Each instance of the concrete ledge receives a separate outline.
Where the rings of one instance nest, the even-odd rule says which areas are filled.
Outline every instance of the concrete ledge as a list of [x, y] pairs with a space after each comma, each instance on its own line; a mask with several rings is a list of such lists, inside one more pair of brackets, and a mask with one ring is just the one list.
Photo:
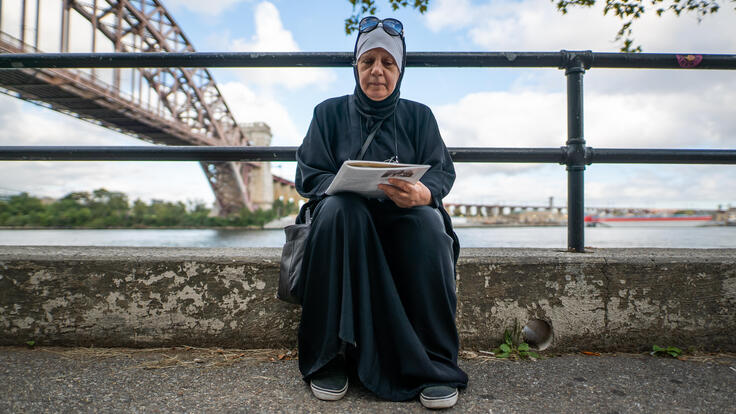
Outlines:
[[[185, 344], [203, 346], [256, 347], [295, 346], [300, 309], [275, 299], [280, 249], [219, 249], [62, 247], [4, 247], [0, 247], [0, 345], [19, 345], [30, 339], [45, 345], [120, 346], [148, 347]], [[575, 254], [546, 249], [463, 249], [458, 267], [458, 326], [464, 347], [489, 349], [499, 343], [506, 327], [535, 318], [549, 322], [556, 333], [551, 349], [562, 351], [581, 349], [616, 350], [649, 350], [654, 343], [661, 345], [697, 346], [705, 350], [736, 351], [736, 250], [664, 249], [601, 249], [587, 254]]]

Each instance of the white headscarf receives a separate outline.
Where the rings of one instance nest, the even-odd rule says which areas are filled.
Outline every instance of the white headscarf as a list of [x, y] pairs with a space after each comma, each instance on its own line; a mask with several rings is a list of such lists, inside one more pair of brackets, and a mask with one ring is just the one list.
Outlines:
[[383, 48], [393, 57], [400, 71], [402, 67], [403, 53], [403, 44], [400, 36], [392, 36], [385, 32], [382, 27], [377, 27], [370, 32], [361, 34], [358, 38], [356, 50], [356, 60], [357, 62], [364, 53], [376, 48]]

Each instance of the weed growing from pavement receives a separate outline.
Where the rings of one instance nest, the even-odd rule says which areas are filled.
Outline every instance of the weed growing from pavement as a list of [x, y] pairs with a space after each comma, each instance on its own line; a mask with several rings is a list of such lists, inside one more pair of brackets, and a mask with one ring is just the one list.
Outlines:
[[655, 344], [651, 353], [651, 355], [656, 356], [660, 356], [678, 358], [683, 354], [683, 351], [679, 348], [673, 346], [661, 347]]

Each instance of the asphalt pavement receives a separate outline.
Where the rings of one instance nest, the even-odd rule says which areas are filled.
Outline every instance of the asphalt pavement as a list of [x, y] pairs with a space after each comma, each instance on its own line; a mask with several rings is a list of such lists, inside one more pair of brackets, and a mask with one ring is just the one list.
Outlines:
[[[343, 400], [331, 403], [316, 400], [300, 377], [297, 362], [286, 350], [226, 350], [183, 347], [139, 350], [115, 348], [37, 348], [1, 347], [0, 352], [0, 412], [16, 413], [21, 412], [209, 412], [288, 413], [349, 412], [353, 413], [386, 412], [427, 412], [418, 401], [390, 402], [380, 400], [352, 379], [350, 390]], [[499, 413], [615, 413], [641, 412], [736, 413], [736, 354], [698, 354], [679, 359], [654, 357], [647, 354], [559, 355], [535, 361], [505, 361], [472, 352], [464, 352], [459, 365], [469, 374], [469, 387], [461, 393], [458, 405], [444, 412]]]

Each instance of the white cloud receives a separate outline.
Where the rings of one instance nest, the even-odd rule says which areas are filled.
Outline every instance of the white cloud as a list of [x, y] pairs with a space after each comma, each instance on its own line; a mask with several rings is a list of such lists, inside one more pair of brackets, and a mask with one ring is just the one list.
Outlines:
[[[291, 32], [284, 27], [278, 10], [272, 2], [264, 1], [256, 6], [254, 18], [256, 33], [249, 39], [238, 38], [229, 42], [228, 49], [237, 52], [299, 52], [299, 47]], [[303, 68], [299, 69], [285, 68], [271, 68], [267, 69], [245, 69], [239, 72], [241, 79], [246, 82], [263, 87], [274, 85], [284, 86], [293, 89], [314, 85], [324, 89], [336, 78], [335, 74], [330, 70], [318, 68]]]
[[[736, 148], [736, 123], [732, 108], [736, 107], [736, 95], [732, 81], [728, 82], [715, 82], [696, 93], [688, 88], [682, 90], [675, 88], [668, 91], [642, 89], [636, 92], [625, 90], [620, 93], [589, 91], [585, 94], [585, 134], [587, 145], [596, 148]], [[472, 93], [453, 103], [433, 107], [447, 146], [488, 147], [560, 147], [566, 142], [566, 93], [540, 90], [527, 90], [520, 84], [515, 91]], [[586, 202], [590, 205], [658, 206], [681, 206], [695, 203], [699, 207], [714, 207], [720, 204], [736, 203], [736, 169], [731, 166], [638, 166], [597, 164], [589, 167], [586, 176]], [[467, 202], [502, 202], [539, 204], [550, 195], [563, 203], [566, 196], [564, 167], [538, 164], [479, 164], [456, 164], [458, 178], [449, 200]], [[657, 74], [650, 71], [650, 80]], [[616, 81], [612, 75], [608, 80]]]
[[227, 9], [239, 3], [247, 2], [251, 0], [170, 0], [166, 0], [165, 6], [173, 9], [180, 8], [185, 8], [193, 12], [213, 16], [217, 16]]
[[117, 133], [110, 130], [57, 113], [44, 108], [38, 107], [4, 95], [0, 95], [0, 123], [3, 127], [0, 131], [0, 145], [101, 145], [102, 141], [110, 145], [148, 145], [130, 136]]
[[237, 39], [233, 42], [233, 46], [241, 50], [257, 52], [283, 52], [298, 51], [298, 46], [293, 37], [291, 32], [284, 28], [279, 11], [273, 3], [265, 1], [258, 4], [255, 9], [254, 20], [256, 27], [256, 33], [249, 39]]
[[[521, 164], [507, 164], [503, 167], [497, 167], [501, 164], [475, 164], [455, 163], [456, 175], [456, 181], [451, 192], [444, 202], [453, 202], [491, 204], [503, 204], [546, 205], [549, 197], [554, 197], [556, 205], [564, 205], [566, 201], [566, 178], [564, 166], [556, 166], [550, 165], [538, 166], [533, 169]], [[509, 173], [508, 169], [514, 169], [514, 173]]]
[[290, 146], [299, 145], [303, 134], [298, 131], [285, 106], [273, 97], [267, 94], [259, 94], [242, 82], [228, 82], [218, 86], [231, 111], [236, 115], [238, 123], [249, 122], [266, 122], [271, 128], [273, 139], [272, 146]]
[[509, 147], [545, 146], [559, 146], [560, 137], [564, 136], [565, 96], [561, 93], [540, 93], [528, 91], [524, 92], [482, 92], [469, 94], [456, 103], [433, 107], [445, 140], [448, 146], [486, 146]]
[[718, 88], [714, 88], [701, 97], [693, 97], [691, 93], [672, 92], [667, 94], [642, 92], [637, 94], [616, 95], [610, 94], [592, 94], [586, 97], [586, 134], [589, 145], [601, 147], [732, 148], [736, 146], [736, 122], [733, 118], [734, 95], [715, 93]]
[[434, 0], [426, 15], [426, 22], [429, 29], [435, 32], [451, 30], [457, 30], [465, 27], [473, 22], [475, 13], [480, 11], [471, 4], [470, 0]]
[[[596, 51], [618, 51], [620, 45], [612, 41], [621, 25], [621, 21], [611, 14], [603, 16], [603, 1], [590, 8], [571, 7], [566, 15], [559, 14], [554, 3], [547, 0], [498, 1], [472, 2], [468, 0], [440, 0], [430, 8], [426, 18], [427, 27], [434, 31], [463, 31], [476, 45], [489, 50], [518, 50], [535, 51], [588, 49]], [[633, 25], [635, 42], [642, 44], [646, 52], [677, 52], [724, 53], [736, 49], [736, 27], [733, 23], [733, 10], [723, 7], [718, 14], [706, 16], [700, 24], [694, 15], [685, 13], [679, 18], [668, 12], [658, 18], [652, 9]]]
[[[585, 76], [585, 135], [588, 145], [593, 147], [674, 148], [736, 148], [736, 119], [732, 116], [736, 101], [736, 79], [731, 71], [623, 70], [592, 68]], [[505, 92], [474, 92], [453, 103], [433, 107], [448, 146], [533, 147], [555, 147], [564, 145], [566, 137], [566, 105], [564, 73], [554, 69], [520, 70]], [[521, 2], [486, 2], [474, 5], [465, 1], [438, 1], [427, 17], [428, 26], [438, 32], [460, 32], [480, 48], [491, 50], [520, 50], [543, 51], [565, 49], [591, 49], [595, 51], [617, 51], [619, 46], [610, 42], [621, 23], [616, 19], [602, 16], [600, 9], [572, 9], [568, 16], [560, 16], [548, 0], [525, 0]], [[714, 208], [719, 204], [736, 204], [736, 169], [732, 166], [628, 165], [598, 165], [589, 166], [586, 173], [586, 205], [593, 205]], [[456, 164], [458, 179], [448, 200], [470, 202], [541, 204], [550, 195], [564, 205], [566, 197], [566, 174], [564, 166], [529, 164]], [[658, 18], [651, 14], [635, 25], [635, 38], [649, 52], [728, 53], [736, 48], [736, 31], [731, 10], [724, 9], [716, 16], [708, 16], [700, 26], [692, 16]]]
[[[0, 189], [22, 191], [41, 196], [59, 197], [74, 191], [89, 191], [99, 188], [125, 192], [131, 199], [202, 200], [209, 203], [215, 200], [199, 164], [195, 162], [89, 162], [9, 161], [0, 163]], [[0, 145], [78, 145], [82, 146], [95, 145], [125, 146], [134, 145], [148, 145], [143, 141], [82, 121], [2, 95], [0, 97]]]
[[586, 175], [586, 206], [644, 207], [667, 208], [716, 208], [720, 205], [736, 205], [736, 173], [733, 166], [699, 165], [651, 165], [629, 166], [625, 165], [613, 166], [593, 165], [588, 168]]
[[[614, 92], [616, 80], [613, 75], [605, 77], [609, 86], [602, 91], [590, 87], [584, 94], [585, 134], [589, 147], [661, 147], [728, 148], [736, 147], [736, 119], [732, 116], [736, 103], [736, 79], [720, 82], [704, 83], [699, 91], [674, 87], [665, 92], [656, 87], [652, 90], [644, 88], [634, 91], [622, 87], [622, 91]], [[553, 147], [564, 145], [566, 138], [566, 93], [531, 89], [518, 85], [517, 90], [509, 91], [470, 93], [457, 102], [433, 107], [447, 146], [534, 147]], [[649, 72], [649, 81], [656, 83], [657, 73]]]
[[[689, 165], [609, 165], [595, 164], [587, 167], [585, 175], [585, 205], [593, 207], [701, 208], [713, 209], [719, 206], [736, 205], [736, 173], [733, 166]], [[545, 165], [533, 169], [519, 170], [512, 174], [502, 171], [493, 171], [480, 164], [467, 164], [455, 163], [457, 178], [451, 194], [444, 200], [449, 203], [453, 202], [491, 204], [501, 204], [546, 205], [548, 197], [554, 197], [554, 206], [565, 206], [567, 201], [567, 172], [564, 165]]]
[[[1, 165], [0, 188], [27, 191], [34, 194], [58, 197], [73, 191], [87, 191], [102, 187], [127, 193], [131, 198], [155, 198], [176, 200], [187, 199], [213, 200], [213, 195], [198, 163], [68, 162], [8, 162]], [[331, 72], [318, 69], [242, 71], [244, 77], [258, 85], [254, 88], [243, 82], [220, 83], [219, 88], [239, 122], [266, 122], [271, 126], [274, 137], [272, 145], [299, 145], [301, 136], [284, 105], [277, 100], [270, 86], [281, 85], [293, 88], [316, 84], [327, 84], [334, 76]], [[147, 145], [140, 140], [21, 102], [12, 98], [0, 97], [0, 145], [14, 145], [20, 142], [24, 145]], [[290, 32], [284, 28], [276, 8], [270, 1], [257, 4], [255, 16], [256, 35], [247, 41], [240, 38], [232, 44], [245, 50], [264, 51], [294, 51], [299, 49]], [[284, 166], [274, 165], [274, 172], [293, 177], [293, 163]], [[231, 2], [215, 2], [213, 8], [228, 6]]]
[[137, 198], [145, 200], [157, 199], [173, 201], [201, 200], [208, 204], [214, 202], [214, 196], [198, 163], [192, 162], [63, 162], [34, 161], [30, 162], [0, 162], [0, 168], [3, 172], [3, 176], [0, 180], [0, 188], [16, 191], [24, 191], [37, 196], [48, 196], [57, 198], [76, 191], [90, 191], [101, 188], [125, 193], [131, 201]]

